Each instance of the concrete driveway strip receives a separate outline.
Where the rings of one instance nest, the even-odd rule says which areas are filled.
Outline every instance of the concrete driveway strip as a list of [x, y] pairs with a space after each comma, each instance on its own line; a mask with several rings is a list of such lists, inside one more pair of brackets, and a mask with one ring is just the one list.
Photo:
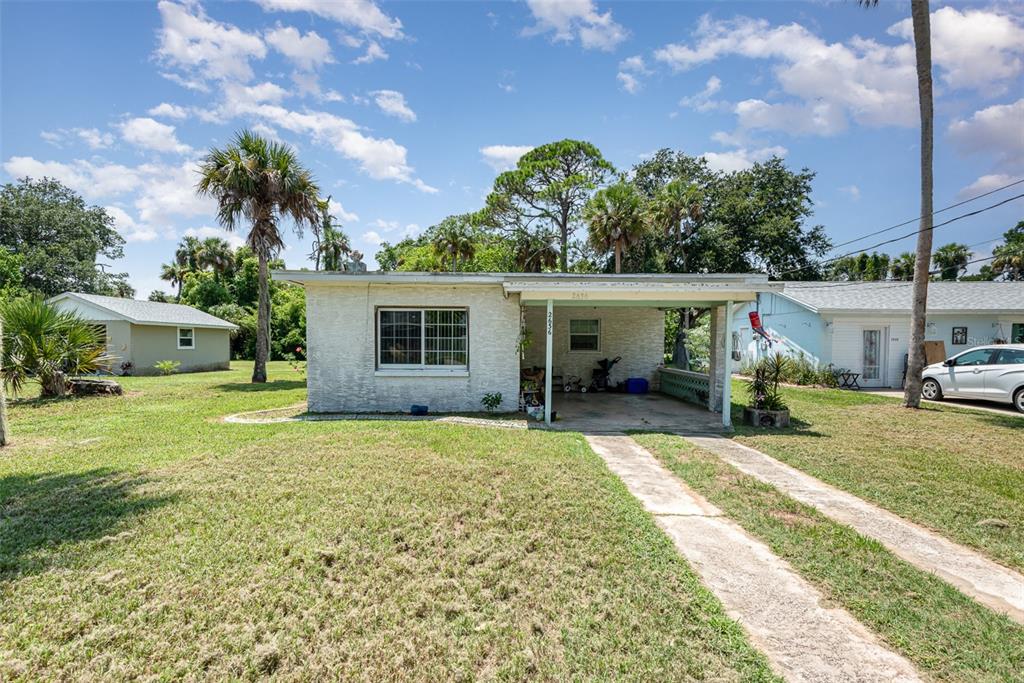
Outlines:
[[775, 487], [797, 500], [818, 510], [835, 521], [848, 525], [864, 536], [875, 539], [900, 558], [925, 571], [935, 574], [979, 602], [1019, 623], [1024, 624], [1024, 575], [996, 563], [969, 549], [853, 495], [842, 491], [754, 449], [725, 438], [683, 436], [693, 444], [712, 452], [741, 471]]
[[626, 435], [587, 435], [587, 442], [649, 511], [714, 595], [723, 603], [728, 615], [742, 625], [754, 645], [766, 655], [777, 672], [789, 681], [826, 682], [921, 681], [912, 663], [885, 647], [874, 634], [843, 609], [827, 605], [823, 596], [761, 542], [753, 538], [661, 465], [650, 453]]

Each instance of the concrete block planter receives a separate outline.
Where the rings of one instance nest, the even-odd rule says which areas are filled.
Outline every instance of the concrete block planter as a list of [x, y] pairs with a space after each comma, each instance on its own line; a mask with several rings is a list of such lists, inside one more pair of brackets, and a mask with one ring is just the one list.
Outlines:
[[751, 426], [781, 428], [790, 426], [790, 417], [789, 410], [770, 410], [747, 407], [744, 410], [745, 422]]

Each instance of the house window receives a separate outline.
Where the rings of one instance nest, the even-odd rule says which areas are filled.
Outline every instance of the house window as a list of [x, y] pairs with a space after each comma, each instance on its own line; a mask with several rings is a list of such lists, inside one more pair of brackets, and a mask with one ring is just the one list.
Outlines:
[[378, 316], [378, 365], [384, 368], [465, 368], [468, 364], [468, 311], [464, 309], [380, 309]]
[[1024, 323], [1011, 323], [1011, 343], [1024, 343]]
[[600, 321], [597, 319], [575, 319], [569, 321], [569, 347], [570, 351], [600, 351]]
[[178, 338], [177, 347], [179, 349], [195, 349], [195, 343], [194, 328], [177, 328], [177, 340]]

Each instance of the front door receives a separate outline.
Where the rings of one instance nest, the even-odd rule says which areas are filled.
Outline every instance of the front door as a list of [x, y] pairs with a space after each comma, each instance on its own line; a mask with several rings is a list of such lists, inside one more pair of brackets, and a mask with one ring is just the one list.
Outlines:
[[863, 342], [862, 371], [860, 382], [863, 386], [872, 387], [883, 386], [885, 378], [885, 355], [883, 346], [884, 328], [867, 328], [862, 331]]

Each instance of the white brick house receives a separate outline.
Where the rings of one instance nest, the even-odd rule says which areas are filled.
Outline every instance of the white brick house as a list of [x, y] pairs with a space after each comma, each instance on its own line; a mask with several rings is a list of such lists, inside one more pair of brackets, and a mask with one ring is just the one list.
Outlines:
[[575, 375], [588, 379], [598, 359], [622, 356], [612, 375], [613, 382], [641, 376], [657, 389], [668, 371], [664, 369], [664, 310], [686, 306], [712, 307], [715, 345], [711, 360], [713, 382], [704, 377], [707, 406], [721, 411], [730, 362], [725, 350], [732, 304], [753, 301], [758, 292], [779, 289], [762, 275], [612, 275], [455, 273], [349, 273], [301, 271], [277, 271], [274, 278], [303, 285], [306, 289], [308, 401], [310, 412], [406, 412], [414, 404], [427, 405], [433, 413], [479, 411], [484, 394], [499, 392], [502, 396], [501, 411], [517, 410], [521, 368], [545, 367], [545, 395], [551, 396], [552, 378]]

